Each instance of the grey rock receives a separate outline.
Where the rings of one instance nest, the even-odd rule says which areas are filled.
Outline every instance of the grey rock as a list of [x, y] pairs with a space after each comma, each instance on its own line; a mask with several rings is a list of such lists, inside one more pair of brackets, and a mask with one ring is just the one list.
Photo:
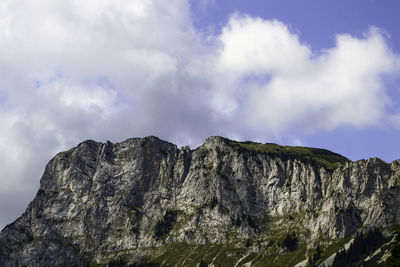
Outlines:
[[94, 262], [106, 264], [123, 252], [129, 256], [129, 262], [138, 262], [145, 257], [151, 257], [147, 249], [179, 242], [191, 244], [243, 244], [252, 239], [252, 245], [246, 245], [247, 251], [260, 252], [276, 227], [285, 227], [297, 223], [300, 241], [310, 247], [322, 237], [333, 240], [351, 235], [363, 227], [388, 227], [400, 223], [400, 161], [389, 164], [377, 158], [352, 162], [331, 153], [340, 160], [334, 166], [298, 154], [286, 152], [284, 147], [279, 147], [279, 153], [261, 149], [263, 145], [254, 143], [240, 143], [220, 137], [211, 137], [201, 146], [194, 150], [187, 147], [178, 149], [176, 145], [161, 140], [155, 137], [129, 139], [121, 143], [86, 141], [71, 150], [57, 154], [47, 165], [41, 180], [39, 191], [22, 216], [2, 230], [0, 236], [0, 266], [83, 266]]

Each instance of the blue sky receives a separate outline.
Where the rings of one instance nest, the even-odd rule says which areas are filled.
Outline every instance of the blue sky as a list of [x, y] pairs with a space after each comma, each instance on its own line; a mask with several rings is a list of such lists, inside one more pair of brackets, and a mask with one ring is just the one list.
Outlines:
[[217, 25], [216, 29], [226, 23], [230, 14], [235, 12], [239, 12], [268, 19], [278, 19], [292, 26], [294, 30], [300, 33], [301, 40], [310, 44], [315, 49], [324, 49], [334, 45], [334, 35], [340, 33], [348, 33], [357, 36], [361, 36], [371, 24], [387, 31], [391, 36], [391, 42], [395, 48], [400, 42], [400, 31], [398, 27], [399, 18], [395, 11], [400, 8], [400, 3], [395, 0], [384, 0], [380, 1], [374, 0], [340, 0], [332, 1], [324, 0], [320, 1], [316, 0], [274, 0], [264, 1], [256, 0], [242, 1], [238, 0], [226, 1], [208, 0], [199, 5], [199, 2], [193, 4], [194, 22], [196, 26], [205, 30], [210, 27]]
[[[370, 26], [380, 27], [387, 35], [387, 44], [396, 53], [400, 53], [400, 18], [395, 10], [400, 10], [400, 3], [395, 0], [378, 1], [374, 0], [353, 0], [349, 1], [343, 0], [334, 1], [296, 0], [281, 0], [261, 1], [257, 0], [241, 1], [237, 0], [225, 1], [210, 1], [197, 2], [192, 5], [192, 11], [194, 15], [194, 24], [206, 34], [218, 32], [228, 20], [232, 13], [238, 12], [265, 19], [277, 19], [289, 25], [293, 31], [298, 33], [301, 41], [310, 45], [316, 51], [325, 49], [335, 46], [335, 34], [346, 33], [358, 37], [362, 37]], [[341, 127], [332, 131], [325, 131], [309, 135], [300, 135], [303, 145], [327, 148], [340, 153], [353, 160], [372, 157], [379, 157], [389, 162], [400, 157], [400, 139], [398, 138], [399, 130], [391, 125], [370, 127], [360, 129], [352, 127]], [[398, 109], [400, 97], [400, 80], [398, 76], [390, 78], [387, 85], [388, 93], [393, 102], [392, 109]]]
[[154, 135], [179, 145], [199, 146], [210, 135], [221, 135], [233, 139], [327, 148], [354, 160], [371, 157], [379, 157], [389, 162], [399, 157], [400, 106], [400, 33], [397, 1], [347, 0], [291, 0], [256, 1], [180, 0], [163, 1], [149, 0], [29, 0], [0, 1], [0, 112], [0, 228], [18, 217], [35, 194], [46, 163], [58, 152], [68, 149], [87, 139], [119, 142], [131, 137]]

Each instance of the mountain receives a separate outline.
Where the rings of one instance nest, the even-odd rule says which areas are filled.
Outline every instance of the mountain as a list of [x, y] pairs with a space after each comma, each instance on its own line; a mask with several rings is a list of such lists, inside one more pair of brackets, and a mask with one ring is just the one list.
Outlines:
[[57, 154], [46, 166], [37, 194], [20, 218], [3, 229], [0, 234], [0, 266], [227, 266], [306, 266], [329, 265], [347, 262], [384, 266], [398, 262], [400, 213], [400, 160], [389, 164], [377, 158], [352, 162], [338, 154], [322, 149], [234, 141], [220, 137], [211, 137], [201, 146], [194, 150], [187, 147], [182, 148], [154, 137], [128, 139], [120, 143], [86, 141], [71, 150]]

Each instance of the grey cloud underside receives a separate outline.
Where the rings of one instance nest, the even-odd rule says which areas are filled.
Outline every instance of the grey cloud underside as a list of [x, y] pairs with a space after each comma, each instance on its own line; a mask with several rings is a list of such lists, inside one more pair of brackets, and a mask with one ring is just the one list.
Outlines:
[[[352, 162], [340, 157], [340, 164], [334, 168], [329, 164], [290, 154], [277, 154], [240, 147], [239, 143], [220, 137], [211, 137], [201, 146], [194, 150], [185, 147], [180, 149], [174, 144], [153, 137], [129, 139], [121, 143], [87, 141], [68, 151], [57, 154], [46, 166], [37, 195], [20, 218], [3, 229], [0, 235], [0, 264], [5, 266], [38, 264], [42, 266], [67, 265], [80, 265], [92, 262], [106, 263], [123, 255], [131, 262], [138, 262], [145, 256], [152, 257], [150, 248], [178, 242], [185, 242], [192, 245], [205, 244], [228, 244], [234, 241], [246, 251], [261, 252], [260, 248], [266, 247], [269, 233], [281, 225], [285, 228], [284, 217], [290, 215], [288, 223], [296, 222], [298, 227], [297, 234], [301, 242], [311, 246], [316, 239], [323, 238], [333, 240], [353, 234], [362, 227], [387, 227], [400, 223], [400, 161], [388, 164], [377, 158]], [[253, 245], [244, 245], [251, 239]]]

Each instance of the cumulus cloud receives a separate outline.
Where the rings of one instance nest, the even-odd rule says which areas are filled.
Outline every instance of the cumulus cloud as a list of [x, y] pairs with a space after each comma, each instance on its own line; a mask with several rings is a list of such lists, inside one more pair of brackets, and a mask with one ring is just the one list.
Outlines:
[[[323, 130], [331, 130], [340, 126], [364, 127], [377, 124], [385, 114], [385, 108], [390, 102], [385, 90], [384, 77], [399, 72], [399, 57], [392, 52], [386, 43], [385, 34], [372, 26], [362, 39], [345, 34], [336, 35], [336, 47], [320, 51], [312, 51], [309, 46], [301, 42], [298, 35], [292, 32], [284, 23], [274, 20], [264, 20], [247, 16], [234, 15], [223, 30], [219, 40], [221, 44], [217, 66], [218, 73], [228, 73], [229, 89], [216, 95], [217, 100], [222, 93], [228, 101], [223, 101], [221, 106], [231, 102], [229, 112], [244, 113], [246, 125], [257, 130], [259, 134], [264, 133], [278, 135], [289, 131], [312, 132]], [[245, 95], [237, 100], [238, 91]]]
[[386, 107], [390, 104], [383, 77], [398, 72], [398, 56], [388, 47], [385, 35], [379, 29], [371, 28], [362, 39], [344, 34], [336, 36], [336, 47], [316, 52], [283, 22], [235, 14], [216, 36], [204, 36], [193, 26], [189, 1], [175, 0], [166, 2], [151, 0], [90, 0], [86, 1], [36, 0], [32, 1], [8, 0], [0, 2], [0, 124], [2, 128], [0, 136], [0, 228], [17, 217], [36, 192], [45, 163], [56, 153], [73, 146], [86, 139], [121, 141], [128, 137], [154, 135], [182, 145], [198, 145], [208, 135], [222, 135], [239, 139], [267, 140], [287, 135], [297, 143], [302, 143], [295, 134], [334, 129], [340, 126], [364, 127], [376, 124], [387, 115]]

